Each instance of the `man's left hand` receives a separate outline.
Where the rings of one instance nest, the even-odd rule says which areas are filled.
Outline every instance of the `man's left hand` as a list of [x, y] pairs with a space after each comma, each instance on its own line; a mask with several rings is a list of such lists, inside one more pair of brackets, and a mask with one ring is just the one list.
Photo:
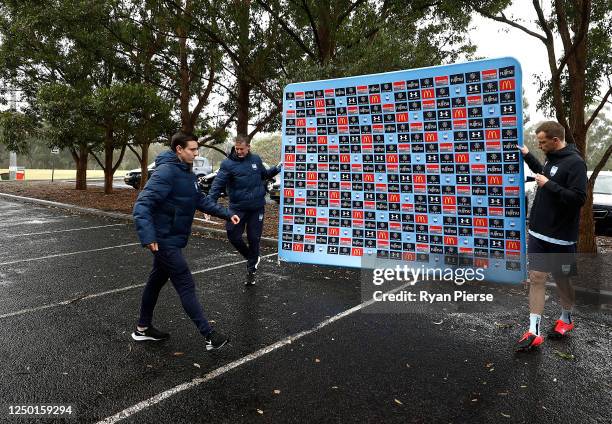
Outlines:
[[535, 176], [535, 180], [537, 183], [538, 187], [541, 187], [545, 185], [549, 180], [546, 176], [540, 174], [536, 174]]

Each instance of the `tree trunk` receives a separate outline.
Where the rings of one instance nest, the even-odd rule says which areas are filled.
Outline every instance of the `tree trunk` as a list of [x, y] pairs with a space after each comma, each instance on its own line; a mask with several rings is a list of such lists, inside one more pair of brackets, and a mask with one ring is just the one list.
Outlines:
[[238, 82], [237, 111], [237, 135], [248, 136], [249, 113], [250, 101], [250, 96], [251, 86], [244, 78], [240, 78]]
[[73, 153], [73, 158], [75, 159], [76, 167], [76, 181], [75, 190], [87, 190], [87, 179], [86, 181], [87, 173], [88, 156], [89, 152], [86, 145], [81, 145], [78, 153]]
[[593, 217], [593, 187], [594, 183], [589, 182], [587, 189], [587, 195], [585, 203], [580, 212], [580, 219], [579, 238], [577, 248], [579, 253], [582, 253], [596, 255], [597, 251], [596, 239], [594, 229], [595, 225]]
[[150, 143], [145, 143], [141, 145], [141, 176], [139, 189], [142, 190], [145, 186], [148, 179], [148, 163], [149, 151]]
[[105, 130], [104, 153], [104, 194], [112, 194], [113, 188], [113, 134], [112, 129], [108, 128]]

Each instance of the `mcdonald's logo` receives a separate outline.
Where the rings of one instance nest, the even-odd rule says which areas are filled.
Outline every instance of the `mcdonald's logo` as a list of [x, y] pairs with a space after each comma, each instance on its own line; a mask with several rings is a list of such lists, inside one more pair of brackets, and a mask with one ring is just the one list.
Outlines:
[[499, 140], [500, 138], [500, 130], [496, 129], [497, 130], [487, 130], [485, 134], [485, 136], [487, 140]]
[[399, 113], [397, 114], [396, 115], [396, 121], [399, 122], [408, 122], [408, 114], [406, 113]]
[[364, 174], [363, 179], [364, 177], [364, 182], [374, 182], [374, 174]]
[[295, 162], [296, 156], [295, 158], [295, 154], [285, 154], [285, 159], [284, 161], [285, 163], [290, 162], [290, 163]]
[[485, 218], [474, 218], [474, 226], [477, 227], [487, 227], [487, 219]]
[[346, 154], [342, 154], [341, 156], [340, 154], [340, 161], [343, 163], [349, 163], [350, 161], [350, 155]]
[[318, 136], [317, 140], [318, 144], [327, 144], [327, 136]]
[[330, 236], [338, 236], [339, 234], [339, 228], [335, 227], [330, 227], [328, 232]]
[[352, 213], [352, 217], [355, 219], [362, 219], [364, 218], [364, 214], [363, 211], [359, 210], [353, 210]]
[[501, 175], [488, 175], [488, 184], [491, 185], [502, 185], [503, 180]]
[[423, 99], [432, 98], [434, 98], [435, 93], [433, 89], [425, 89], [421, 90], [421, 95]]
[[303, 252], [303, 244], [299, 243], [294, 243], [293, 246], [292, 250], [296, 252]]
[[315, 102], [315, 107], [318, 108], [324, 108], [325, 106], [325, 100], [323, 99], [317, 99]]
[[307, 208], [306, 211], [306, 215], [309, 216], [316, 216], [316, 209], [314, 208]]
[[443, 204], [446, 205], [455, 205], [456, 203], [456, 198], [453, 196], [443, 196]]
[[329, 193], [330, 199], [339, 199], [340, 197], [340, 192], [338, 191], [330, 191]]
[[457, 238], [455, 237], [449, 236], [445, 236], [444, 239], [444, 244], [447, 245], [457, 245]]
[[389, 235], [388, 232], [384, 231], [377, 231], [377, 239], [380, 240], [387, 240], [389, 239]]
[[389, 195], [389, 202], [399, 202], [400, 200], [400, 195], [396, 193], [392, 193], [390, 194]]
[[370, 103], [373, 104], [377, 104], [381, 103], [381, 99], [379, 94], [374, 94], [370, 95]]
[[425, 183], [425, 179], [426, 179], [425, 175], [419, 174], [417, 174], [413, 176], [413, 182], [417, 184], [421, 184]]
[[345, 116], [341, 116], [337, 118], [338, 125], [348, 125], [348, 118]]
[[484, 258], [476, 258], [474, 261], [474, 265], [479, 268], [487, 269], [489, 266], [489, 260]]
[[368, 134], [361, 136], [361, 140], [362, 144], [372, 144], [372, 135]]
[[294, 190], [292, 189], [285, 189], [284, 192], [284, 196], [287, 197], [293, 197], [294, 195]]
[[506, 240], [506, 250], [513, 250], [515, 251], [520, 250], [520, 244], [518, 241], [510, 240]]
[[437, 132], [427, 132], [429, 133], [425, 133], [425, 141], [428, 142], [434, 142], [438, 140], [438, 136]]
[[419, 223], [423, 223], [424, 224], [428, 223], [428, 216], [426, 215], [416, 215], [415, 218], [415, 222]]
[[358, 247], [353, 247], [352, 250], [351, 255], [354, 256], [363, 256], [363, 249]]
[[317, 172], [307, 172], [307, 180], [317, 180]]
[[513, 79], [506, 79], [500, 81], [500, 89], [501, 91], [505, 91], [514, 90], [515, 88], [515, 80]]
[[467, 163], [469, 160], [469, 155], [465, 154], [455, 154], [455, 162], [460, 163]]
[[296, 121], [296, 126], [299, 127], [305, 127], [306, 125], [306, 119], [304, 118], [298, 118]]
[[392, 154], [387, 154], [386, 157], [387, 162], [390, 163], [398, 163], [398, 155]]
[[461, 108], [459, 109], [453, 109], [453, 119], [461, 119], [466, 117], [466, 110], [465, 108]]

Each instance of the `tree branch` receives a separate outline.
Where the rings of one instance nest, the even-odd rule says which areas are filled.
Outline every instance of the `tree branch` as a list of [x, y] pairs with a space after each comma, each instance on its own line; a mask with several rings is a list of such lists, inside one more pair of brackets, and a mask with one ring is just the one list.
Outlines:
[[295, 33], [281, 17], [273, 11], [269, 5], [263, 0], [256, 0], [258, 4], [260, 4], [281, 26], [287, 33], [298, 45], [313, 61], [317, 60], [316, 56], [305, 44], [299, 36], [299, 35]]
[[518, 29], [533, 37], [537, 38], [543, 42], [545, 42], [546, 38], [540, 34], [533, 31], [524, 26], [510, 20], [502, 13], [501, 16], [497, 16], [491, 14], [485, 10], [479, 7], [475, 7], [475, 10], [482, 15], [490, 19], [503, 23]]
[[594, 111], [591, 116], [587, 121], [585, 125], [585, 130], [588, 130], [591, 125], [607, 102], [609, 97], [612, 95], [612, 85], [608, 90], [599, 104]]
[[253, 131], [251, 131], [248, 135], [249, 140], [251, 140], [255, 134], [262, 130], [268, 123], [274, 119], [281, 109], [277, 106], [268, 114], [268, 116], [257, 123]]
[[115, 164], [112, 168], [112, 174], [114, 174], [120, 165], [122, 161], [126, 150], [126, 145], [128, 144], [124, 144], [122, 147], [121, 151], [116, 163]]
[[127, 146], [134, 154], [137, 158], [140, 163], [142, 160], [141, 156], [140, 155], [134, 148], [131, 144], [127, 144]]

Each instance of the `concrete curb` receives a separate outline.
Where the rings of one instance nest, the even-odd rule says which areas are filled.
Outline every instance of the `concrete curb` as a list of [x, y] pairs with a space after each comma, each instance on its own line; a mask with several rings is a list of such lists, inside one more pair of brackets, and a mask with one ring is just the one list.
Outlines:
[[[15, 195], [4, 193], [0, 193], [0, 197], [11, 199], [23, 202], [36, 204], [44, 206], [60, 208], [92, 215], [113, 218], [133, 222], [133, 216], [129, 214], [105, 211], [97, 209], [84, 207], [57, 202]], [[224, 230], [206, 227], [198, 225], [193, 225], [191, 230], [196, 230], [200, 233], [210, 236], [216, 236], [221, 235], [226, 236], [226, 231]], [[270, 237], [262, 237], [261, 241], [265, 246], [276, 247], [278, 244], [278, 240]]]

